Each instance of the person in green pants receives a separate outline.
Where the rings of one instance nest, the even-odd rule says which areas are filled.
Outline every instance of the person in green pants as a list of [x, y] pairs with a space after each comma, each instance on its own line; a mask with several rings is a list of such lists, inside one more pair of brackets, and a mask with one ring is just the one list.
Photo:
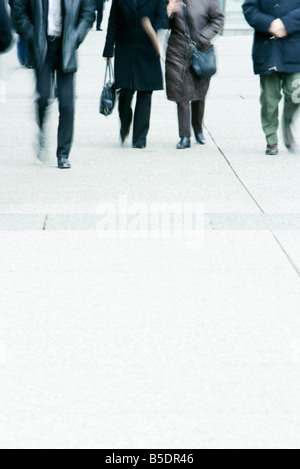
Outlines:
[[244, 14], [247, 21], [255, 30], [253, 52], [254, 72], [260, 75], [261, 87], [261, 112], [262, 124], [267, 140], [266, 155], [275, 155], [279, 154], [278, 141], [279, 117], [279, 104], [284, 94], [284, 107], [282, 123], [284, 140], [285, 144], [289, 151], [294, 152], [297, 147], [292, 129], [296, 114], [300, 105], [300, 0], [294, 0], [292, 5], [289, 0], [281, 0], [277, 3], [266, 0], [245, 0], [243, 7]]

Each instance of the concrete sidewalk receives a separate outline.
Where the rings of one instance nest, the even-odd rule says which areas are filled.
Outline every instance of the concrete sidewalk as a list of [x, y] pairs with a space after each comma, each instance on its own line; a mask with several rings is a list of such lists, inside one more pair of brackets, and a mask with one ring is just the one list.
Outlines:
[[[281, 143], [280, 157], [268, 158], [264, 156], [265, 143], [259, 120], [259, 81], [252, 73], [250, 36], [218, 38], [219, 73], [213, 80], [207, 104], [206, 121], [207, 146], [194, 145], [190, 151], [178, 152], [175, 147], [178, 140], [176, 106], [166, 100], [164, 92], [155, 93], [148, 147], [142, 152], [119, 144], [117, 111], [109, 119], [99, 115], [98, 108], [105, 63], [101, 58], [105, 34], [92, 31], [81, 50], [77, 89], [76, 137], [72, 154], [73, 169], [69, 172], [58, 171], [55, 166], [56, 102], [52, 106], [49, 118], [49, 141], [50, 165], [43, 167], [34, 163], [32, 147], [34, 133], [33, 80], [31, 71], [15, 67], [13, 53], [0, 59], [6, 82], [6, 103], [0, 105], [0, 268], [1, 284], [0, 311], [0, 448], [299, 448], [300, 325], [299, 321], [300, 221], [299, 155], [290, 155]], [[99, 237], [99, 206], [105, 203], [118, 204], [120, 197], [127, 197], [129, 204], [180, 203], [201, 204], [204, 212], [204, 240], [201, 247], [188, 247], [184, 240], [104, 240]]]

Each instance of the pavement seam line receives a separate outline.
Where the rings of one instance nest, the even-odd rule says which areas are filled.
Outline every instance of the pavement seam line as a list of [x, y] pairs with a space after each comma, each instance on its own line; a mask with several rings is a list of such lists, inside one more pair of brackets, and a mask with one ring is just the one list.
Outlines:
[[207, 127], [205, 126], [206, 129], [216, 147], [222, 156], [225, 160], [231, 170], [234, 174], [237, 179], [249, 195], [259, 209], [264, 215], [265, 213], [263, 209], [259, 203], [252, 194], [236, 171], [233, 167], [223, 151], [222, 150], [218, 145], [216, 141], [211, 133]]
[[288, 260], [291, 265], [293, 269], [300, 278], [300, 271], [298, 267], [294, 262], [283, 246], [282, 244], [274, 232], [272, 232], [272, 234], [277, 243]]

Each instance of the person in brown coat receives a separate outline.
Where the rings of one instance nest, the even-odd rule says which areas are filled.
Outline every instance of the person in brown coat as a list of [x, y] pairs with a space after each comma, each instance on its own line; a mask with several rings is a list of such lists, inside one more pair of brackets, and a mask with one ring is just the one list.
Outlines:
[[191, 28], [193, 38], [199, 50], [206, 51], [211, 47], [211, 40], [219, 33], [223, 26], [224, 22], [224, 16], [221, 10], [219, 0], [185, 0], [184, 4], [178, 0], [169, 0], [168, 7], [168, 14], [170, 18], [170, 24], [171, 34], [168, 45], [166, 63], [166, 77], [167, 93], [168, 99], [177, 103], [178, 109], [179, 131], [181, 140], [177, 146], [178, 149], [185, 149], [191, 147], [191, 112], [192, 114], [192, 125], [195, 133], [196, 141], [201, 144], [205, 144], [205, 139], [203, 133], [203, 121], [205, 106], [205, 100], [210, 84], [210, 79], [203, 79], [196, 76], [193, 72], [190, 67], [191, 52], [188, 27], [183, 8], [186, 8]]

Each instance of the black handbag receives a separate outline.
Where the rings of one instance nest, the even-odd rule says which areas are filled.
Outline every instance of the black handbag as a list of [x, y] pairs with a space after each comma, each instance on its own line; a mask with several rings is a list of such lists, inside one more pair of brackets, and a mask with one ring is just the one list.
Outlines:
[[213, 45], [207, 51], [203, 52], [198, 49], [195, 42], [192, 37], [192, 33], [186, 5], [183, 3], [183, 9], [186, 22], [188, 27], [189, 33], [190, 46], [192, 51], [191, 54], [191, 67], [194, 73], [200, 78], [206, 79], [210, 78], [217, 73], [217, 67], [215, 51]]
[[111, 60], [107, 60], [106, 70], [105, 73], [104, 86], [103, 90], [101, 94], [100, 103], [100, 114], [107, 116], [111, 115], [113, 111], [116, 101], [116, 92], [113, 77], [114, 76], [113, 72], [113, 68]]

